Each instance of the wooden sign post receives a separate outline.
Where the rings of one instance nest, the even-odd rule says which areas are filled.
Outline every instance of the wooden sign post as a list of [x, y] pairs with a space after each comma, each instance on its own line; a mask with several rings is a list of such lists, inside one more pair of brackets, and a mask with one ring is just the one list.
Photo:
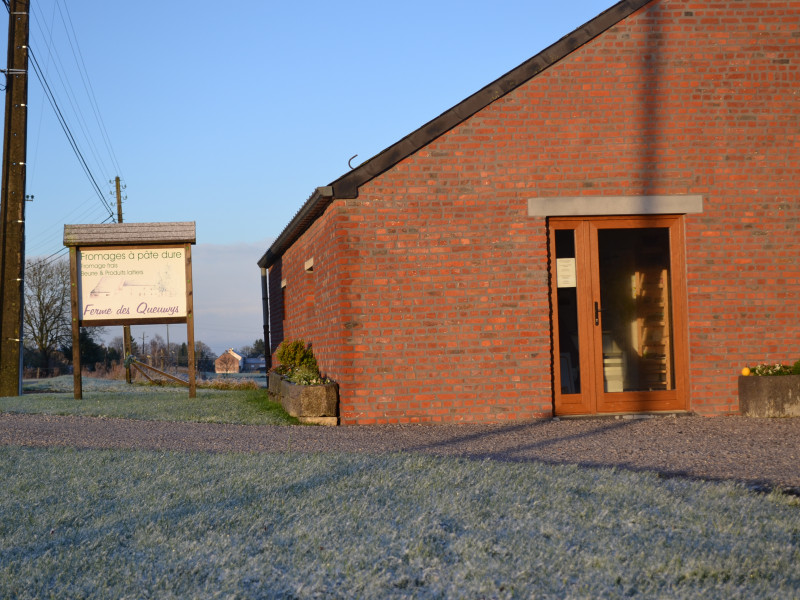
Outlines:
[[126, 223], [91, 225], [64, 225], [64, 244], [70, 249], [74, 398], [82, 399], [82, 387], [79, 336], [81, 326], [134, 325], [187, 323], [189, 398], [196, 398], [196, 388], [191, 247], [196, 241], [195, 222], [174, 222], [170, 223]]

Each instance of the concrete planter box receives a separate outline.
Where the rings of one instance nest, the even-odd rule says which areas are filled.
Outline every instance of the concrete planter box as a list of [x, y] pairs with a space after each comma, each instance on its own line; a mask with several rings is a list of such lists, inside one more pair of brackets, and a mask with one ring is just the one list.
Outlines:
[[303, 423], [323, 425], [338, 425], [338, 384], [332, 383], [321, 385], [296, 385], [284, 379], [276, 373], [269, 373], [269, 393], [279, 397], [281, 404], [288, 414], [297, 418]]
[[738, 389], [740, 413], [745, 416], [760, 417], [800, 417], [800, 375], [785, 375], [783, 376], [740, 376], [738, 380]]
[[268, 376], [268, 389], [269, 393], [277, 397], [281, 396], [281, 383], [283, 379], [277, 372], [271, 371]]

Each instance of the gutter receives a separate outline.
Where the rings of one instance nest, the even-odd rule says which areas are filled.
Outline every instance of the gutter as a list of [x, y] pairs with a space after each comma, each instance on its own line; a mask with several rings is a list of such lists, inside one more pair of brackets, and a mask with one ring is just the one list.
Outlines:
[[283, 254], [307, 229], [313, 221], [323, 214], [325, 210], [332, 202], [334, 198], [334, 190], [332, 186], [317, 187], [283, 231], [258, 262], [259, 266], [263, 269], [269, 269]]

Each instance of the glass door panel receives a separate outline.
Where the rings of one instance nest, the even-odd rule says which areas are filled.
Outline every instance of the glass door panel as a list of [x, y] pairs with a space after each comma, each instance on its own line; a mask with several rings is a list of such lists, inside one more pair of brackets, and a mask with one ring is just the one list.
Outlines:
[[603, 385], [605, 393], [670, 390], [675, 388], [672, 347], [671, 282], [669, 232], [668, 228], [638, 228], [634, 229], [600, 229], [597, 233], [597, 244], [600, 290], [600, 303], [595, 308], [601, 325]]
[[581, 389], [579, 339], [578, 318], [577, 273], [574, 230], [557, 230], [555, 234], [556, 278], [556, 292], [557, 306], [560, 382], [561, 394], [571, 394], [580, 393]]

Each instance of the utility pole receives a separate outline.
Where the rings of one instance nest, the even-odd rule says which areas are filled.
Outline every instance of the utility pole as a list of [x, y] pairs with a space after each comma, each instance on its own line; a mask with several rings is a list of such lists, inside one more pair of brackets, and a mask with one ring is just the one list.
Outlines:
[[[123, 360], [127, 359], [128, 356], [132, 354], [131, 341], [131, 332], [130, 325], [123, 325]], [[120, 176], [116, 176], [115, 181], [117, 208], [117, 213], [118, 223], [123, 223], [121, 188]], [[126, 383], [132, 383], [131, 370], [130, 365], [126, 363], [125, 371], [126, 373]]]
[[24, 294], [26, 150], [28, 71], [29, 0], [9, 0], [9, 23], [5, 113], [3, 146], [2, 181], [0, 192], [0, 305], [2, 316], [0, 320], [0, 396], [17, 396], [22, 394], [22, 353]]
[[122, 207], [121, 188], [121, 184], [120, 177], [116, 175], [115, 179], [116, 197], [117, 205], [117, 209], [118, 223], [123, 223]]

